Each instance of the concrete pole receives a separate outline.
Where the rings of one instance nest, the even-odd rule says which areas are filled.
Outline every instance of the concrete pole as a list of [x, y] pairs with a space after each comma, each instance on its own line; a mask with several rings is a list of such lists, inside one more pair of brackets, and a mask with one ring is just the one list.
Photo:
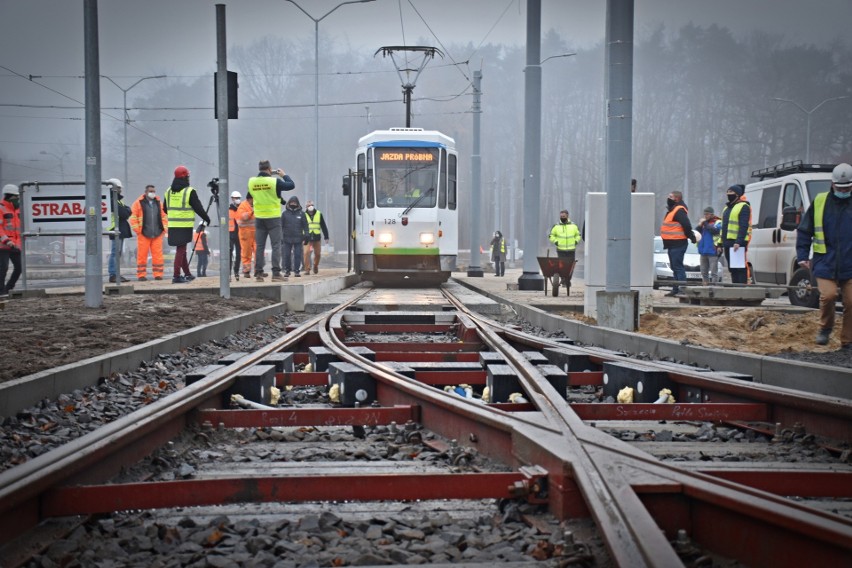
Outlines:
[[527, 38], [525, 76], [525, 107], [523, 209], [524, 213], [523, 242], [524, 255], [523, 262], [523, 271], [518, 281], [518, 290], [544, 290], [544, 280], [539, 271], [537, 259], [537, 252], [542, 234], [539, 225], [541, 197], [540, 192], [540, 183], [541, 161], [540, 157], [541, 137], [541, 0], [527, 0]]
[[606, 41], [606, 88], [607, 92], [606, 117], [606, 174], [605, 185], [607, 196], [607, 238], [606, 283], [604, 291], [598, 292], [597, 299], [598, 324], [604, 326], [635, 331], [638, 318], [638, 292], [631, 294], [630, 285], [631, 262], [630, 251], [631, 217], [631, 200], [630, 185], [632, 166], [632, 100], [634, 0], [607, 0]]
[[484, 273], [480, 266], [479, 242], [480, 238], [481, 203], [481, 166], [480, 143], [481, 87], [481, 81], [482, 75], [481, 71], [477, 70], [473, 72], [473, 145], [471, 159], [471, 227], [470, 240], [471, 258], [467, 274], [471, 277], [483, 277]]
[[[230, 202], [229, 177], [228, 128], [228, 110], [229, 106], [227, 82], [226, 17], [224, 4], [216, 4], [217, 54], [217, 91], [219, 115], [218, 120], [219, 197], [215, 197], [217, 212], [219, 219], [220, 281], [220, 296], [226, 299], [230, 298], [229, 280], [232, 269], [229, 262], [230, 256], [230, 243], [228, 205]], [[226, 204], [223, 208], [220, 203]]]
[[101, 217], [102, 200], [101, 175], [100, 99], [99, 80], [98, 8], [97, 0], [84, 0], [84, 56], [85, 78], [85, 150], [86, 154], [85, 175], [86, 179], [85, 220], [85, 308], [100, 308], [103, 304], [103, 278], [102, 243], [103, 223]]

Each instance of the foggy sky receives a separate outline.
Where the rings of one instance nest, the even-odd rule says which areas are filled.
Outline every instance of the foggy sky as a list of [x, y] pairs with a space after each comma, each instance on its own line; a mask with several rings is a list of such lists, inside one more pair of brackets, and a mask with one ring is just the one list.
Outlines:
[[[100, 71], [126, 88], [143, 76], [166, 74], [170, 78], [189, 82], [216, 69], [215, 4], [212, 0], [102, 0], [99, 4]], [[524, 44], [526, 0], [377, 0], [371, 3], [341, 6], [319, 24], [321, 39], [371, 53], [383, 45], [417, 44], [421, 39], [436, 47], [465, 41], [474, 48], [483, 43]], [[35, 75], [43, 87], [0, 68], [0, 103], [6, 105], [39, 104], [71, 107], [80, 104], [49, 90], [53, 89], [77, 101], [83, 102], [83, 0], [0, 0], [0, 65], [24, 76]], [[672, 31], [689, 22], [702, 26], [716, 24], [731, 29], [736, 37], [757, 29], [784, 34], [790, 44], [825, 44], [838, 39], [849, 44], [852, 4], [851, 0], [636, 0], [635, 25], [637, 41], [661, 25]], [[31, 160], [34, 170], [57, 171], [56, 155], [77, 144], [77, 153], [82, 153], [84, 122], [67, 118], [77, 111], [0, 106], [0, 158], [16, 162]], [[228, 48], [253, 42], [265, 35], [279, 35], [312, 42], [315, 24], [285, 0], [245, 0], [227, 4]], [[605, 0], [542, 0], [542, 34], [553, 28], [577, 46], [590, 46], [604, 39]], [[101, 106], [117, 108], [108, 115], [121, 118], [122, 92], [107, 81], [101, 81]], [[338, 4], [339, 0], [298, 0], [313, 17], [321, 17]], [[151, 93], [159, 79], [141, 83], [128, 93], [128, 100]], [[115, 128], [113, 119], [102, 116], [102, 129]], [[449, 60], [463, 60], [471, 53], [451, 53]], [[21, 181], [6, 179], [4, 167], [2, 183]]]

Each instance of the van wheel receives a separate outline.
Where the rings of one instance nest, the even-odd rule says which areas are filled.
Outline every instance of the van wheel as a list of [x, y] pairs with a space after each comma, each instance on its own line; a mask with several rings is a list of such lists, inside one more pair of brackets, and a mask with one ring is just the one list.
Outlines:
[[813, 308], [818, 308], [819, 304], [819, 293], [816, 288], [816, 284], [809, 269], [802, 267], [795, 271], [789, 284], [791, 287], [788, 294], [791, 305]]

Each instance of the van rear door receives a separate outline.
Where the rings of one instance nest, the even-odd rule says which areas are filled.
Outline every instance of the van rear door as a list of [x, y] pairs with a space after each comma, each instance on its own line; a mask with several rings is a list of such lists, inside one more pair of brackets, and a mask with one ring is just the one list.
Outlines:
[[779, 284], [775, 256], [775, 251], [780, 221], [779, 213], [782, 184], [778, 183], [745, 193], [752, 206], [752, 236], [748, 249], [748, 259], [752, 266], [752, 275], [757, 284]]

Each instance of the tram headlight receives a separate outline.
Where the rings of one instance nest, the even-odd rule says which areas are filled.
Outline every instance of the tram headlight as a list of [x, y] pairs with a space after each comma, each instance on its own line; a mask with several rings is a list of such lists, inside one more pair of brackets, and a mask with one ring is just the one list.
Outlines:
[[424, 245], [429, 245], [434, 244], [435, 240], [434, 233], [430, 232], [420, 233], [420, 243]]
[[378, 243], [385, 246], [392, 244], [393, 240], [393, 234], [389, 232], [379, 232], [378, 237]]

